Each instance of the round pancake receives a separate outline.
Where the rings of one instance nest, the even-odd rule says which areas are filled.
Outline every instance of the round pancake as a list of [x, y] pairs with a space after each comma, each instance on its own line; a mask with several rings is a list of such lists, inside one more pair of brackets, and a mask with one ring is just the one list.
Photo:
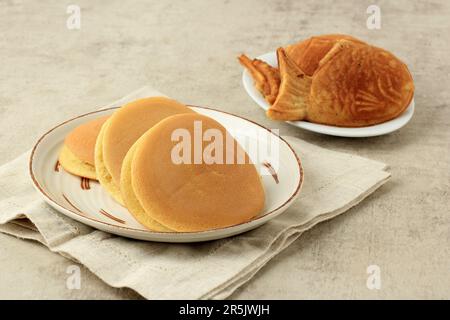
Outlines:
[[104, 116], [85, 123], [77, 127], [68, 134], [64, 140], [64, 144], [60, 152], [59, 161], [63, 168], [68, 172], [75, 175], [92, 179], [96, 179], [96, 174], [94, 164], [94, 156], [95, 144], [97, 137], [104, 122], [107, 120], [108, 116]]
[[102, 126], [109, 116], [104, 116], [91, 121], [90, 121], [79, 126], [69, 133], [65, 139], [64, 143], [73, 154], [79, 159], [84, 162], [93, 166], [95, 165], [94, 158], [94, 153], [96, 141], [98, 135], [100, 131]]
[[168, 232], [173, 231], [162, 225], [158, 222], [150, 217], [145, 211], [139, 201], [136, 197], [133, 188], [132, 190], [131, 175], [131, 165], [135, 150], [137, 145], [142, 136], [130, 149], [127, 153], [123, 162], [121, 172], [121, 180], [120, 187], [122, 198], [126, 206], [129, 211], [136, 219], [136, 220], [149, 229], [154, 231], [163, 232]]
[[[227, 134], [226, 129], [216, 121], [208, 117], [198, 114], [182, 114], [170, 117], [162, 121], [149, 130], [136, 145], [131, 163], [131, 185], [136, 197], [144, 210], [150, 217], [170, 229], [181, 232], [195, 232], [236, 225], [250, 220], [259, 214], [263, 209], [265, 200], [264, 190], [256, 168], [250, 161], [248, 156], [238, 143], [234, 143], [235, 148], [226, 148], [225, 138]], [[172, 134], [178, 129], [189, 133], [190, 137], [194, 137], [196, 122], [201, 124], [202, 128], [201, 135], [209, 129], [215, 129], [222, 137], [223, 143], [215, 149], [214, 155], [222, 153], [222, 163], [216, 163], [206, 164], [204, 160], [196, 164], [193, 158], [189, 163], [176, 164], [172, 155], [173, 149], [184, 155], [178, 148], [182, 142], [172, 141]], [[192, 156], [195, 148], [199, 147], [194, 141], [185, 154]], [[202, 155], [208, 149], [209, 141], [200, 141], [202, 149]], [[245, 164], [236, 163], [239, 154], [244, 154]], [[227, 165], [225, 159], [234, 159], [233, 163]]]
[[97, 178], [100, 183], [105, 189], [116, 201], [122, 205], [124, 205], [121, 195], [119, 186], [114, 183], [111, 176], [104, 163], [103, 158], [103, 138], [105, 130], [109, 125], [111, 119], [108, 119], [104, 124], [101, 129], [99, 134], [95, 146], [95, 166], [96, 174]]
[[108, 125], [105, 129], [103, 137], [103, 161], [116, 186], [120, 186], [120, 175], [122, 163], [126, 154], [131, 147], [146, 131], [165, 118], [175, 114], [188, 113], [195, 113], [184, 105], [174, 100], [163, 97], [152, 97], [137, 100], [126, 105], [119, 109], [112, 115], [108, 121]]
[[96, 172], [94, 166], [86, 162], [81, 161], [78, 157], [75, 156], [69, 148], [64, 144], [59, 155], [59, 162], [64, 169], [68, 172], [74, 175], [91, 179], [96, 180]]

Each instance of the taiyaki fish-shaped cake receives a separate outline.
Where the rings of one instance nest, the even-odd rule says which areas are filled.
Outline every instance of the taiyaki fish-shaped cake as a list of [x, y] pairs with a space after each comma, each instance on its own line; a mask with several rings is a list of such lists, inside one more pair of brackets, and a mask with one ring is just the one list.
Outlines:
[[408, 106], [412, 99], [414, 91], [413, 79], [406, 65], [391, 53], [383, 49], [372, 46], [350, 36], [338, 35], [327, 35], [308, 39], [295, 45], [277, 49], [280, 83], [277, 96], [267, 112], [268, 117], [277, 120], [301, 120], [330, 125], [349, 127], [361, 127], [380, 123], [393, 119], [402, 113]]
[[348, 35], [334, 34], [330, 34], [328, 35], [314, 36], [307, 39], [296, 44], [290, 45], [285, 48], [287, 54], [298, 66], [306, 75], [312, 76], [314, 73], [323, 57], [328, 53], [339, 40], [346, 40], [361, 44], [366, 44], [360, 40]]

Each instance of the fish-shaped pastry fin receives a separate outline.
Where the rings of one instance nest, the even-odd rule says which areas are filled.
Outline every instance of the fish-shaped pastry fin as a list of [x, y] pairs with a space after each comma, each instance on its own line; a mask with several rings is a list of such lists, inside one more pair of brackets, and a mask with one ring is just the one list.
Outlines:
[[271, 105], [274, 102], [278, 94], [280, 82], [280, 77], [278, 69], [274, 68], [262, 60], [256, 59], [252, 60], [243, 54], [238, 57], [239, 62], [249, 71], [251, 75], [255, 82], [255, 86], [258, 90]]
[[277, 54], [281, 78], [280, 88], [276, 99], [272, 106], [268, 109], [267, 114], [268, 117], [275, 120], [300, 120], [305, 119], [309, 102], [309, 98], [312, 81], [311, 77], [305, 74], [296, 63], [291, 60], [283, 48], [278, 48]]

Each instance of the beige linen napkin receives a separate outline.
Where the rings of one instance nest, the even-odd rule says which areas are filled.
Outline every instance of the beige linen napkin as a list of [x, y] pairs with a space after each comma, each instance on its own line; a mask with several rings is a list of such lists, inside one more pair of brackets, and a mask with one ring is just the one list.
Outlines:
[[[237, 288], [246, 282], [273, 257], [287, 247], [305, 231], [322, 221], [333, 218], [357, 204], [389, 179], [390, 175], [385, 164], [353, 155], [327, 150], [292, 137], [285, 137], [301, 158], [305, 173], [305, 182], [299, 198], [286, 212], [258, 229], [230, 238], [205, 243], [191, 244], [168, 244], [139, 241], [120, 237], [91, 228], [68, 218], [46, 205], [38, 193], [33, 188], [27, 170], [29, 152], [0, 167], [0, 231], [21, 238], [39, 241], [50, 249], [84, 265], [112, 287], [129, 287], [148, 299], [224, 299]], [[136, 98], [158, 94], [153, 89], [143, 88], [110, 105], [117, 106]]]

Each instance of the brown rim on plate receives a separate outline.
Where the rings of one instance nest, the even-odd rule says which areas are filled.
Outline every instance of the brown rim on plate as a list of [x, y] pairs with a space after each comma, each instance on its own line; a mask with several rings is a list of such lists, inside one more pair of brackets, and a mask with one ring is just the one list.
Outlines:
[[254, 221], [259, 220], [269, 215], [283, 207], [299, 194], [304, 180], [304, 173], [301, 161], [296, 153], [289, 143], [282, 137], [271, 130], [252, 120], [224, 111], [208, 107], [192, 105], [187, 106], [203, 109], [206, 109], [226, 114], [240, 118], [260, 127], [274, 135], [287, 145], [294, 155], [297, 161], [300, 177], [299, 182], [295, 191], [283, 204], [261, 216], [255, 218], [245, 222], [221, 228], [218, 228], [195, 232], [160, 232], [149, 230], [144, 230], [112, 224], [99, 220], [93, 218], [87, 215], [85, 216], [61, 205], [43, 190], [36, 178], [33, 171], [33, 163], [35, 151], [45, 137], [58, 128], [72, 121], [90, 115], [120, 108], [121, 107], [112, 107], [86, 113], [67, 120], [57, 125], [46, 132], [38, 139], [31, 152], [29, 160], [29, 173], [34, 185], [48, 201], [60, 209], [68, 211], [73, 214], [79, 216], [81, 220], [85, 219], [89, 220], [112, 227], [139, 232], [140, 233], [148, 233], [162, 235], [166, 234], [170, 235], [195, 234], [206, 234], [215, 231], [222, 230], [238, 226], [247, 224]]

